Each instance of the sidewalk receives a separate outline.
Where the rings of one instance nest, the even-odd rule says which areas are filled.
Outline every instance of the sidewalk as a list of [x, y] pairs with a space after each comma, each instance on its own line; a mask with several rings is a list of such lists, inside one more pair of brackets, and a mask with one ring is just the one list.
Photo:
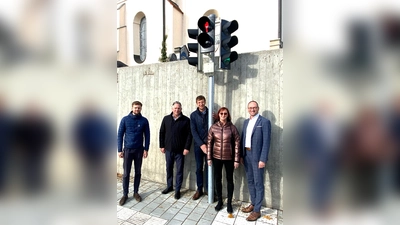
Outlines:
[[[254, 222], [247, 222], [246, 217], [250, 214], [239, 210], [250, 203], [239, 201], [233, 201], [233, 218], [229, 218], [226, 209], [226, 198], [224, 204], [224, 208], [217, 213], [214, 208], [216, 203], [208, 204], [208, 196], [203, 196], [199, 199], [195, 201], [191, 199], [195, 192], [187, 189], [181, 189], [181, 198], [178, 200], [174, 199], [174, 192], [164, 195], [160, 192], [165, 188], [165, 184], [162, 184], [142, 179], [139, 193], [143, 200], [139, 203], [132, 197], [133, 193], [129, 193], [127, 202], [123, 206], [119, 206], [119, 200], [122, 196], [122, 182], [117, 179], [117, 217], [118, 225], [148, 225], [152, 224], [157, 225], [169, 224], [174, 225], [185, 224], [193, 224], [206, 225], [210, 224], [231, 225], [247, 224], [260, 225], [264, 224], [269, 225], [283, 225], [283, 211], [263, 207], [261, 210], [261, 218]], [[133, 190], [133, 182], [130, 182], [130, 191]]]

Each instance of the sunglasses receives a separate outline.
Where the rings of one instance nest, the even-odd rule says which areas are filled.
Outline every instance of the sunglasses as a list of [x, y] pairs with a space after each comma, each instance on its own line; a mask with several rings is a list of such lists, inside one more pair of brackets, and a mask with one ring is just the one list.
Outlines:
[[228, 113], [218, 113], [221, 115], [228, 115]]

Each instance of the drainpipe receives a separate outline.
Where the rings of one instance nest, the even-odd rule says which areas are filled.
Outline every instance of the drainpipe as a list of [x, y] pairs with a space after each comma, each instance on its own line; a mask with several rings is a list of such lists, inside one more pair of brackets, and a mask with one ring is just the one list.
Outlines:
[[282, 33], [282, 0], [279, 0], [278, 3], [278, 37], [280, 41], [278, 42], [280, 42], [280, 46], [278, 47], [283, 48]]
[[162, 40], [164, 40], [165, 34], [165, 0], [162, 0], [163, 8], [163, 35]]

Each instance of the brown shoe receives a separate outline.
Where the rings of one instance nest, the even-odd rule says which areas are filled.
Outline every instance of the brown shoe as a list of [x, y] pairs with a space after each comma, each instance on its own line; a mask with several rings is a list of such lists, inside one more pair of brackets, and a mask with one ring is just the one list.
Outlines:
[[255, 221], [259, 218], [261, 217], [261, 213], [259, 212], [253, 212], [245, 219], [248, 221]]
[[202, 192], [196, 191], [196, 193], [194, 194], [192, 199], [195, 200], [199, 199], [203, 194]]
[[254, 206], [250, 204], [250, 205], [244, 208], [242, 208], [242, 212], [247, 213], [252, 212], [254, 210]]
[[138, 193], [134, 193], [134, 197], [137, 202], [141, 202], [141, 200], [142, 200], [140, 195]]
[[119, 204], [121, 206], [123, 205], [127, 202], [125, 201], [129, 198], [125, 195], [120, 199]]

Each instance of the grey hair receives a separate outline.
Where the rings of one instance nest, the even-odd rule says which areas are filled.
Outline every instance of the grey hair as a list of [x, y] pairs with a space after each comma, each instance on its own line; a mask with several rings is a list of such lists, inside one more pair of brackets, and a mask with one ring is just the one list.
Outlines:
[[182, 104], [178, 101], [174, 101], [172, 105], [173, 107], [175, 104], [179, 104], [181, 108], [182, 106]]

